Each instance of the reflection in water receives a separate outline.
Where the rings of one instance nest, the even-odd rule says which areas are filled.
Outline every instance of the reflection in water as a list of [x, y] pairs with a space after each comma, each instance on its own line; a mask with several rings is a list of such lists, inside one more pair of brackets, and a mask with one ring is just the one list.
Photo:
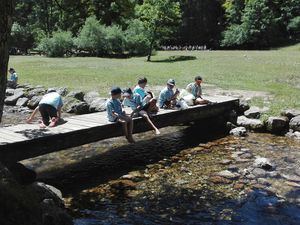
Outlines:
[[[38, 172], [39, 178], [62, 189], [66, 196], [66, 202], [73, 213], [76, 225], [111, 224], [245, 224], [267, 225], [272, 224], [300, 224], [300, 143], [285, 137], [279, 137], [267, 134], [249, 134], [247, 138], [222, 137], [223, 129], [200, 130], [198, 125], [189, 127], [173, 127], [162, 129], [162, 136], [156, 137], [150, 132], [136, 135], [136, 139], [141, 141], [133, 145], [128, 145], [123, 138], [115, 138], [71, 149], [24, 161], [24, 164], [33, 168]], [[259, 156], [268, 158], [277, 166], [272, 171], [266, 171], [253, 167], [254, 159]], [[230, 174], [224, 177], [215, 174], [226, 169]]]

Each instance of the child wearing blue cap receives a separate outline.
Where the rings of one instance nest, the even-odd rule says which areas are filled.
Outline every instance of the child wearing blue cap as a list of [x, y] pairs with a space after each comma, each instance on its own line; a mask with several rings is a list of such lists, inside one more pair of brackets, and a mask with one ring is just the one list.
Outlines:
[[131, 117], [127, 116], [123, 110], [122, 111], [122, 106], [120, 101], [122, 90], [118, 87], [113, 87], [111, 90], [111, 98], [107, 103], [106, 105], [107, 113], [108, 120], [111, 122], [120, 122], [122, 125], [124, 132], [125, 136], [129, 143], [133, 143], [135, 142], [132, 136], [133, 128], [133, 122]]
[[160, 93], [158, 102], [160, 108], [171, 108], [176, 105], [176, 99], [179, 94], [179, 90], [177, 88], [175, 92], [173, 90], [175, 86], [175, 80], [173, 79], [169, 79], [167, 83], [167, 87], [164, 88]]

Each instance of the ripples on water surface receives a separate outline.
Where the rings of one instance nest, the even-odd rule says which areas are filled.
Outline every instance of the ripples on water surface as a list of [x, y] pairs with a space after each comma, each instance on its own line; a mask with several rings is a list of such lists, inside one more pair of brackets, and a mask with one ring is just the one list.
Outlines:
[[[224, 137], [217, 135], [213, 138], [207, 138], [211, 131], [204, 132], [199, 131], [197, 127], [173, 127], [162, 129], [162, 136], [156, 137], [150, 132], [136, 135], [136, 140], [143, 140], [133, 145], [128, 145], [123, 138], [116, 138], [86, 145], [71, 149], [24, 161], [26, 165], [33, 168], [38, 172], [40, 179], [52, 184], [62, 189], [66, 197], [66, 203], [74, 216], [75, 225], [117, 224], [240, 224], [269, 225], [273, 224], [296, 225], [300, 224], [300, 161], [300, 144], [292, 139], [265, 134], [249, 134], [247, 138]], [[257, 156], [269, 158], [276, 166], [275, 170], [269, 171], [262, 171], [252, 174], [252, 164]], [[216, 176], [216, 173], [227, 169], [238, 176], [233, 179]]]

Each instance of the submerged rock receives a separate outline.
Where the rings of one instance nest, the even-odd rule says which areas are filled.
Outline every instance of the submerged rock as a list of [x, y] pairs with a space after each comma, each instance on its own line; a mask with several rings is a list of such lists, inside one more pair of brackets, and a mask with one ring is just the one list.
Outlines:
[[224, 170], [224, 171], [219, 172], [214, 175], [222, 177], [229, 179], [237, 179], [240, 175], [236, 173], [234, 173], [228, 170]]
[[275, 165], [273, 163], [272, 164], [270, 160], [266, 158], [258, 157], [253, 164], [254, 167], [259, 168], [266, 170], [271, 170], [275, 168]]
[[232, 135], [235, 136], [246, 136], [247, 132], [247, 131], [245, 127], [238, 127], [233, 129], [230, 131], [231, 136]]

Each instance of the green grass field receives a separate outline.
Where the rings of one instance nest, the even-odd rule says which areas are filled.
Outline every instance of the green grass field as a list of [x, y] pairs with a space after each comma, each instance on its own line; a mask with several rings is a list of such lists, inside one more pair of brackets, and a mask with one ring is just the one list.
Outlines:
[[98, 90], [102, 95], [106, 96], [111, 86], [116, 85], [123, 87], [132, 87], [136, 82], [138, 77], [145, 76], [149, 79], [149, 86], [164, 85], [169, 77], [177, 80], [177, 86], [181, 87], [185, 87], [187, 83], [192, 81], [195, 75], [199, 74], [203, 76], [205, 83], [212, 84], [224, 89], [236, 89], [258, 91], [264, 91], [269, 93], [274, 96], [274, 101], [271, 106], [270, 114], [278, 114], [282, 108], [300, 108], [300, 56], [299, 45], [294, 46], [277, 50], [265, 51], [213, 51], [191, 52], [179, 51], [181, 52], [159, 52], [153, 58], [153, 62], [146, 62], [145, 57], [137, 57], [126, 59], [96, 58], [84, 57], [62, 58], [51, 58], [36, 56], [12, 56], [10, 59], [10, 67], [14, 67], [18, 73], [20, 83], [29, 83], [35, 85], [44, 85], [45, 87], [64, 86], [70, 89], [91, 90]]

